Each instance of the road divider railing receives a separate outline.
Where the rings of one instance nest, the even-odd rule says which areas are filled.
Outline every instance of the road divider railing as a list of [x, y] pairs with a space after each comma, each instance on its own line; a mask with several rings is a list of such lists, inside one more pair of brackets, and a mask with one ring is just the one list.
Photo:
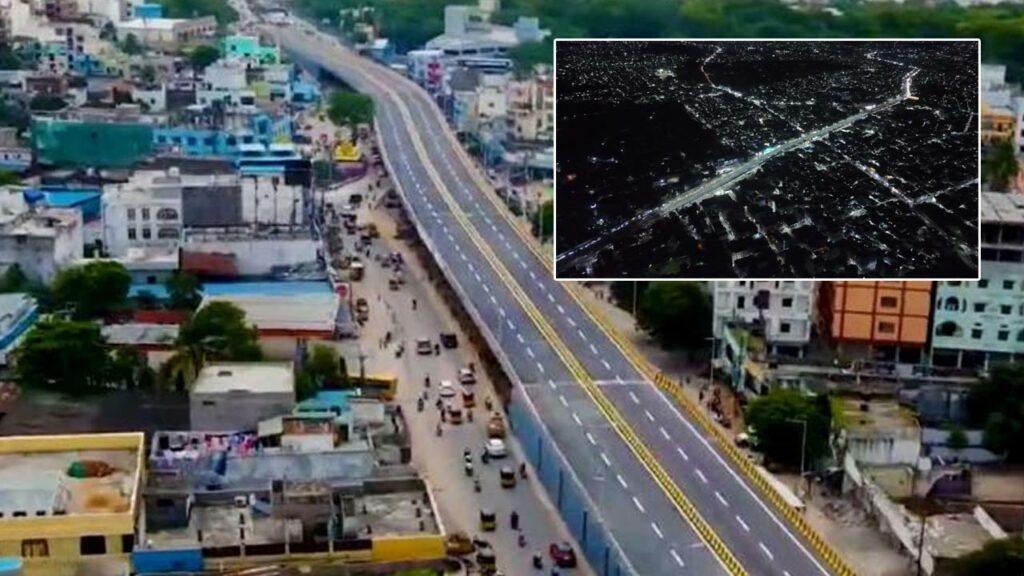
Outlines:
[[[747, 576], [746, 572], [732, 553], [690, 502], [663, 468], [655, 457], [599, 389], [581, 364], [522, 290], [515, 279], [468, 219], [453, 197], [430, 161], [420, 135], [414, 131], [410, 131], [411, 141], [430, 178], [455, 219], [496, 273], [581, 386], [619, 435], [681, 513], [695, 529], [700, 537], [719, 560], [727, 572], [733, 576]], [[394, 92], [372, 79], [395, 103], [404, 121], [410, 126], [415, 125], [408, 107]]]
[[854, 576], [855, 572], [850, 568], [840, 556], [807, 522], [800, 511], [790, 505], [768, 481], [749, 459], [708, 416], [704, 410], [686, 394], [681, 383], [661, 373], [657, 373], [654, 380], [655, 384], [680, 406], [728, 456], [736, 466], [796, 530], [834, 574], [838, 576]]

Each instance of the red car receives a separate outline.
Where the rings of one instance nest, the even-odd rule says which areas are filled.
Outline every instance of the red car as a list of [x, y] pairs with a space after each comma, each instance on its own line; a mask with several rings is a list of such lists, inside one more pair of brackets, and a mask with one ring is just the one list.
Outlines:
[[549, 552], [556, 566], [563, 568], [572, 568], [576, 567], [577, 563], [575, 552], [569, 543], [565, 542], [559, 542], [550, 544]]

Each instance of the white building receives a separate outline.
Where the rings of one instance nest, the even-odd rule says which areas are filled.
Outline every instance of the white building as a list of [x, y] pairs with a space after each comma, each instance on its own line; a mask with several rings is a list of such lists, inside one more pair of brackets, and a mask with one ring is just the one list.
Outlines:
[[812, 281], [721, 281], [712, 283], [714, 292], [713, 335], [715, 339], [722, 339], [730, 321], [748, 325], [763, 319], [767, 344], [773, 353], [788, 353], [801, 355], [811, 336], [815, 301], [816, 283]]
[[79, 209], [32, 206], [27, 204], [20, 190], [10, 189], [4, 191], [0, 188], [0, 269], [17, 263], [28, 278], [46, 283], [51, 282], [58, 272], [84, 256], [84, 243], [82, 213]]
[[426, 45], [426, 49], [441, 50], [448, 57], [468, 56], [473, 57], [495, 57], [503, 55], [507, 50], [521, 43], [540, 41], [549, 35], [551, 31], [540, 29], [538, 18], [520, 17], [512, 27], [493, 24], [488, 21], [489, 13], [486, 6], [482, 9], [474, 6], [452, 5], [444, 7], [444, 33], [428, 41]]
[[200, 18], [190, 19], [150, 18], [138, 18], [116, 23], [118, 39], [124, 39], [129, 34], [134, 35], [142, 44], [152, 48], [171, 51], [176, 50], [185, 45], [198, 41], [213, 38], [216, 33], [217, 25], [216, 19], [212, 16], [205, 16]]
[[222, 101], [229, 110], [243, 109], [255, 110], [256, 98], [255, 91], [249, 88], [247, 78], [247, 66], [245, 62], [240, 60], [226, 60], [222, 59], [207, 67], [204, 73], [203, 78], [196, 91], [196, 102], [203, 106], [210, 106], [216, 101]]
[[553, 109], [554, 103], [553, 88], [549, 77], [536, 77], [522, 81], [510, 81], [506, 87], [509, 136], [517, 140], [550, 142], [553, 138]]
[[140, 171], [135, 173], [129, 182], [104, 186], [102, 221], [104, 245], [109, 255], [115, 257], [125, 257], [130, 250], [161, 247], [170, 248], [178, 246], [182, 238], [182, 176], [161, 171]]
[[294, 374], [291, 363], [254, 363], [212, 363], [204, 367], [200, 372], [190, 391], [190, 417], [192, 430], [216, 430], [221, 431], [256, 430], [260, 421], [284, 414], [291, 413], [295, 406]]
[[132, 92], [133, 101], [153, 113], [159, 113], [166, 112], [166, 84], [158, 84], [160, 85], [134, 88]]
[[1007, 115], [1015, 118], [1014, 146], [1017, 153], [1021, 153], [1024, 142], [1022, 131], [1024, 116], [1024, 98], [1019, 94], [1019, 90], [1009, 86], [1006, 82], [1006, 65], [982, 64], [979, 72], [980, 76], [981, 91], [980, 98], [982, 110], [982, 126], [983, 134], [986, 129], [987, 118], [991, 116]]
[[498, 118], [505, 118], [508, 113], [508, 100], [507, 89], [510, 78], [508, 74], [485, 74], [480, 77], [480, 83], [477, 88], [476, 111], [476, 121], [484, 122]]

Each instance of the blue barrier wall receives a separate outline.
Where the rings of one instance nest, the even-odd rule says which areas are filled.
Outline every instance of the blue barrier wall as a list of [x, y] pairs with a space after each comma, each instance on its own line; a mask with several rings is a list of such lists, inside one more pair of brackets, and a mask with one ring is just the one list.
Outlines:
[[150, 574], [157, 574], [175, 572], [200, 572], [204, 570], [203, 556], [200, 548], [192, 549], [166, 550], [136, 550], [132, 552], [132, 560], [134, 573], [141, 575]]
[[538, 477], [595, 572], [602, 576], [624, 576], [630, 573], [617, 548], [613, 546], [607, 527], [599, 521], [589, 506], [581, 486], [570, 472], [567, 465], [555, 448], [550, 436], [526, 403], [523, 392], [515, 387], [508, 408], [508, 414], [511, 430], [522, 446]]

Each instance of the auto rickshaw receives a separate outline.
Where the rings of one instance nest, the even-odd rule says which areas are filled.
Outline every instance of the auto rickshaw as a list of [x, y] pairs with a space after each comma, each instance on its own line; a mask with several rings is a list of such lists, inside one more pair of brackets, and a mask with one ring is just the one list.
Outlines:
[[481, 509], [479, 514], [480, 518], [480, 527], [483, 532], [492, 532], [496, 530], [497, 526], [496, 515], [492, 510], [486, 509]]
[[472, 408], [476, 406], [475, 397], [474, 393], [470, 390], [463, 389], [462, 394], [463, 408], [468, 409]]
[[479, 568], [480, 573], [484, 575], [494, 575], [496, 572], [496, 559], [494, 551], [490, 546], [482, 546], [477, 548], [476, 558], [476, 562]]
[[517, 481], [515, 471], [510, 467], [506, 466], [501, 468], [500, 473], [500, 483], [503, 488], [514, 488]]
[[460, 425], [463, 421], [463, 414], [462, 410], [454, 406], [450, 406], [447, 410], [448, 421], [454, 425]]

